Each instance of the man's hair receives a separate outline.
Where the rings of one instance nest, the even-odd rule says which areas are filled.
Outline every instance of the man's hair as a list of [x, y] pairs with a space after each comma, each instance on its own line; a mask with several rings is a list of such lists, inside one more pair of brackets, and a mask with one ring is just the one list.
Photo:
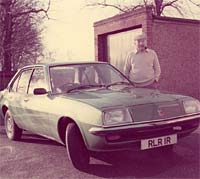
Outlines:
[[146, 34], [142, 33], [143, 34], [136, 35], [134, 39], [134, 40], [147, 39], [147, 38]]

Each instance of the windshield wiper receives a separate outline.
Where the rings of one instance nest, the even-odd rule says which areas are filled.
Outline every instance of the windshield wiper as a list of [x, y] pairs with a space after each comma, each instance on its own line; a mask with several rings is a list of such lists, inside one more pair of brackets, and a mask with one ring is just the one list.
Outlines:
[[97, 87], [98, 88], [105, 87], [105, 85], [79, 85], [81, 86], [77, 86], [68, 90], [67, 89], [67, 93], [72, 92], [70, 91], [77, 90], [84, 89]]
[[107, 85], [106, 88], [109, 88], [110, 86], [121, 85], [125, 84], [126, 85], [133, 85], [129, 82], [123, 81], [117, 81], [119, 82], [115, 82]]

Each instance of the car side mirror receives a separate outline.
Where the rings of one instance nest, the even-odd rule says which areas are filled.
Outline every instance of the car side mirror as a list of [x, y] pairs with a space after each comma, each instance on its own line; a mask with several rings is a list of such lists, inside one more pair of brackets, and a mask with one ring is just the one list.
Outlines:
[[44, 88], [35, 88], [33, 92], [35, 96], [36, 95], [42, 95], [47, 94], [47, 90]]

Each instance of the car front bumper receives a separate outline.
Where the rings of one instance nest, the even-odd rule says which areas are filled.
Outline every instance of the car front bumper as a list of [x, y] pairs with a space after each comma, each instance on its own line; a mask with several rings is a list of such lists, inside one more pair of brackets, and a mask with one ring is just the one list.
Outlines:
[[124, 126], [112, 127], [91, 127], [88, 131], [87, 138], [86, 140], [88, 149], [92, 151], [107, 151], [128, 150], [141, 150], [141, 140], [151, 138], [165, 136], [175, 134], [177, 134], [177, 138], [180, 139], [180, 138], [188, 135], [192, 132], [198, 128], [199, 124], [200, 114], [195, 115], [187, 116], [179, 118], [176, 118], [159, 121], [152, 121], [148, 122], [129, 125]]

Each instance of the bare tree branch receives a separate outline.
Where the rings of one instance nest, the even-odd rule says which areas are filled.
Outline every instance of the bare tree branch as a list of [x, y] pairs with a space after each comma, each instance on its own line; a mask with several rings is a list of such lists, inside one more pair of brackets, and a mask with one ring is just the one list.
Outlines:
[[177, 10], [180, 15], [183, 16], [184, 16], [184, 15], [179, 7], [174, 5], [172, 5], [170, 6]]
[[191, 0], [188, 1], [195, 5], [199, 7], [200, 7], [200, 4], [195, 3]]
[[145, 7], [148, 6], [148, 0], [143, 0], [143, 4], [144, 2]]
[[170, 2], [168, 2], [163, 4], [161, 9], [163, 12], [164, 8], [171, 6], [175, 6], [173, 4], [177, 2], [179, 0], [174, 0]]
[[184, 16], [185, 12], [183, 12], [184, 8], [183, 3], [185, 4], [185, 3], [189, 2], [198, 7], [200, 7], [200, 5], [199, 3], [195, 3], [194, 0], [185, 0], [185, 2], [183, 2], [180, 0], [139, 0], [142, 2], [140, 3], [133, 1], [132, 2], [132, 6], [131, 4], [128, 6], [125, 5], [125, 1], [119, 1], [122, 3], [118, 4], [114, 3], [109, 3], [105, 0], [94, 0], [90, 3], [87, 3], [86, 7], [87, 6], [95, 6], [108, 7], [112, 7], [124, 13], [136, 10], [137, 9], [143, 7], [152, 6], [153, 14], [157, 15], [158, 16], [164, 15], [164, 13], [163, 13], [165, 8], [170, 7], [174, 9], [182, 16]]
[[[116, 9], [119, 10], [119, 11], [124, 13], [129, 12], [141, 7], [144, 7], [144, 5], [140, 4], [136, 5], [124, 6], [126, 5], [121, 6], [120, 4], [110, 4], [105, 1], [107, 0], [102, 1], [104, 2], [100, 2], [88, 3], [86, 6], [90, 7], [88, 6], [98, 7], [96, 6], [105, 7], [111, 7]], [[143, 0], [146, 2], [147, 2], [147, 0]]]
[[22, 12], [16, 13], [18, 14], [13, 14], [12, 17], [16, 18], [21, 16], [24, 15], [30, 14], [33, 13], [38, 13], [42, 12], [45, 13], [46, 17], [49, 19], [50, 19], [48, 15], [48, 12], [50, 8], [51, 2], [51, 0], [49, 0], [47, 9], [46, 10], [42, 8], [40, 9], [32, 9]]
[[102, 3], [98, 3], [100, 2], [95, 3], [91, 3], [86, 5], [87, 6], [97, 6], [108, 7], [112, 7], [119, 10], [119, 11], [124, 12], [128, 12], [122, 8], [121, 8], [117, 5], [109, 4], [105, 3], [105, 1]]

